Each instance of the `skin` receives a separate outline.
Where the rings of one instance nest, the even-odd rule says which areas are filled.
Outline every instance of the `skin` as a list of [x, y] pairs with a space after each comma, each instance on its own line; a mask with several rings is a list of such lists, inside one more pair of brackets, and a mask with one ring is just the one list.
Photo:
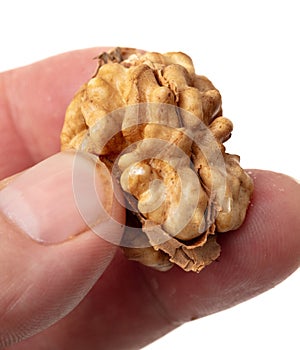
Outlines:
[[[245, 222], [239, 230], [220, 235], [219, 240], [222, 247], [222, 254], [218, 261], [205, 268], [200, 274], [187, 273], [175, 267], [168, 272], [162, 273], [126, 260], [118, 248], [101, 239], [87, 228], [81, 234], [66, 242], [45, 246], [30, 239], [1, 212], [0, 216], [0, 349], [12, 343], [11, 349], [21, 350], [34, 349], [76, 349], [138, 349], [142, 347], [188, 321], [226, 309], [266, 291], [282, 281], [300, 266], [300, 217], [298, 213], [300, 205], [300, 184], [286, 175], [260, 170], [251, 170], [256, 189]], [[94, 48], [60, 55], [31, 65], [0, 74], [0, 111], [1, 115], [0, 132], [0, 166], [1, 180], [17, 174], [59, 151], [60, 146], [59, 136], [63, 121], [65, 109], [80, 85], [92, 76], [97, 64], [92, 59], [102, 49]], [[124, 210], [116, 204], [116, 216], [120, 222], [124, 219]], [[21, 175], [15, 175], [12, 182]], [[67, 176], [64, 181], [72, 181]], [[7, 179], [1, 183], [6, 186]], [[63, 183], [55, 186], [67, 186]]]

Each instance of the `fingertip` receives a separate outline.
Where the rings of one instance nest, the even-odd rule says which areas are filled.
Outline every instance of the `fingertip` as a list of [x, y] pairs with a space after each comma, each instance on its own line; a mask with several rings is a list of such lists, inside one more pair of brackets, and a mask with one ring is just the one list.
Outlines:
[[257, 294], [274, 286], [286, 278], [300, 266], [300, 218], [298, 214], [298, 209], [300, 205], [300, 187], [295, 180], [284, 174], [268, 171], [254, 169], [248, 171], [254, 182], [254, 191], [244, 223], [238, 230], [219, 235], [222, 252], [219, 260], [226, 270], [226, 275], [229, 280], [234, 276], [237, 280], [237, 285], [242, 282], [248, 285], [249, 290], [247, 298], [251, 297], [251, 293]]
[[275, 196], [286, 197], [290, 201], [295, 201], [300, 202], [299, 192], [300, 194], [300, 186], [299, 181], [288, 175], [281, 173], [270, 171], [269, 170], [251, 169], [246, 171], [252, 178], [254, 182], [255, 187], [254, 196], [258, 195], [260, 200], [260, 201], [264, 199], [269, 200]]
[[[0, 193], [0, 236], [1, 240], [0, 259], [0, 285], [6, 285], [0, 291], [0, 347], [6, 342], [24, 339], [48, 327], [59, 320], [73, 309], [84, 297], [103, 273], [112, 260], [116, 251], [116, 244], [120, 241], [123, 231], [124, 210], [114, 197], [108, 170], [85, 155], [71, 152], [57, 154], [12, 179]], [[82, 186], [75, 188], [72, 184], [73, 178], [73, 185], [76, 181]], [[96, 221], [98, 232], [94, 231]]]
[[[0, 210], [24, 232], [34, 240], [45, 243], [58, 243], [66, 240], [70, 237], [75, 236], [97, 225], [99, 233], [105, 239], [113, 243], [117, 244], [121, 238], [123, 220], [121, 204], [115, 198], [112, 180], [108, 169], [94, 157], [78, 152], [69, 152], [59, 153], [41, 162], [23, 173], [7, 185], [0, 193]], [[108, 223], [112, 233], [102, 234], [102, 226]], [[113, 217], [113, 209], [115, 217]]]
[[268, 240], [262, 247], [265, 253], [284, 262], [297, 266], [300, 262], [300, 218], [298, 213], [300, 205], [300, 185], [291, 177], [287, 175], [270, 171], [258, 170], [250, 170], [250, 175], [253, 179], [254, 183], [254, 193], [249, 208], [247, 218], [241, 230], [246, 232], [245, 237], [248, 237], [249, 242], [256, 242], [258, 237]]

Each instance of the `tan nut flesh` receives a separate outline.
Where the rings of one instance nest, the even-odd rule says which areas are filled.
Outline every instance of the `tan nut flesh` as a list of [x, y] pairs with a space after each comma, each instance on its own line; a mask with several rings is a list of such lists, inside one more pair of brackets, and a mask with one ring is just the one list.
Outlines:
[[[99, 57], [99, 67], [96, 73], [78, 92], [68, 107], [61, 136], [62, 150], [73, 148], [97, 154], [117, 178], [127, 198], [129, 207], [134, 215], [140, 222], [141, 229], [133, 236], [125, 230], [123, 250], [128, 258], [163, 271], [167, 270], [175, 264], [187, 271], [198, 272], [220, 256], [220, 247], [216, 240], [216, 233], [235, 230], [243, 223], [253, 190], [252, 180], [239, 164], [239, 157], [225, 152], [224, 142], [230, 137], [233, 127], [231, 121], [222, 116], [221, 95], [207, 78], [196, 74], [190, 57], [180, 52], [172, 52], [164, 54], [148, 52], [142, 53], [134, 49], [118, 48], [108, 53], [102, 53]], [[139, 245], [140, 240], [147, 244]]]

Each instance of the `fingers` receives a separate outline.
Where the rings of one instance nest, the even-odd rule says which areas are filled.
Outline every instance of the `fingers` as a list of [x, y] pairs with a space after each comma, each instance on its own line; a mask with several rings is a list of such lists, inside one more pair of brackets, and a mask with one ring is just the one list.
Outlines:
[[[87, 348], [138, 349], [165, 334], [184, 322], [211, 314], [235, 305], [273, 287], [292, 273], [300, 265], [300, 218], [298, 214], [300, 197], [300, 185], [287, 176], [270, 172], [252, 170], [252, 174], [255, 184], [255, 193], [245, 223], [239, 230], [222, 234], [219, 238], [222, 246], [222, 252], [219, 261], [213, 263], [198, 274], [185, 272], [177, 268], [164, 273], [156, 271], [133, 262], [126, 261], [121, 254], [117, 256], [98, 282], [76, 310], [51, 328], [15, 348], [20, 350], [37, 347], [46, 342], [62, 348], [81, 350]], [[71, 329], [73, 336], [67, 340], [65, 336]]]
[[[0, 193], [0, 316], [0, 347], [30, 336], [48, 327], [67, 314], [81, 301], [104, 271], [114, 256], [115, 248], [108, 240], [115, 241], [121, 238], [123, 214], [122, 210], [114, 198], [108, 171], [100, 164], [95, 164], [92, 159], [70, 152], [55, 155], [12, 179]], [[88, 228], [88, 224], [97, 232], [103, 233], [101, 238]], [[92, 182], [92, 187], [85, 185]], [[112, 216], [117, 221], [111, 220]]]
[[[0, 178], [14, 174], [59, 151], [60, 147], [60, 141], [59, 137], [63, 122], [66, 108], [73, 96], [80, 86], [92, 76], [97, 66], [97, 60], [93, 59], [100, 52], [108, 48], [93, 48], [89, 49], [70, 52], [46, 59], [37, 63], [0, 74], [0, 103], [1, 117], [0, 132], [2, 136], [0, 140]], [[8, 163], [8, 159], [14, 160]]]
[[[298, 214], [300, 203], [300, 185], [287, 176], [265, 171], [254, 170], [251, 172], [255, 185], [254, 195], [244, 224], [239, 230], [219, 235], [219, 241], [223, 250], [218, 261], [210, 266], [197, 276], [189, 274], [184, 274], [177, 270], [172, 271], [167, 279], [156, 273], [150, 273], [151, 277], [155, 279], [158, 286], [157, 296], [166, 309], [170, 318], [183, 322], [210, 314], [225, 309], [250, 298], [274, 286], [283, 280], [300, 266], [300, 218]], [[169, 296], [176, 283], [176, 291], [171, 298]], [[180, 284], [175, 282], [180, 280]]]
[[[135, 341], [140, 342], [134, 345], [138, 348], [145, 345], [144, 341], [152, 337], [152, 340], [161, 336], [182, 323], [220, 311], [233, 306], [257, 295], [273, 287], [287, 277], [300, 266], [300, 219], [299, 215], [300, 199], [300, 185], [287, 176], [270, 172], [252, 170], [252, 174], [255, 184], [254, 196], [245, 223], [239, 230], [219, 235], [222, 252], [218, 262], [213, 263], [198, 274], [188, 273], [176, 268], [166, 273], [161, 273], [141, 266], [142, 276], [136, 281], [133, 276], [127, 291], [123, 286], [122, 293], [128, 307], [118, 319], [123, 328], [129, 313], [131, 322], [126, 330], [135, 329]], [[117, 308], [121, 305], [115, 304], [116, 296], [114, 301], [112, 297], [110, 304]], [[118, 283], [123, 285], [124, 281], [119, 276]], [[144, 278], [144, 289], [140, 286]], [[114, 325], [114, 332], [119, 332]], [[129, 295], [131, 289], [132, 299]], [[143, 325], [138, 324], [143, 320]]]

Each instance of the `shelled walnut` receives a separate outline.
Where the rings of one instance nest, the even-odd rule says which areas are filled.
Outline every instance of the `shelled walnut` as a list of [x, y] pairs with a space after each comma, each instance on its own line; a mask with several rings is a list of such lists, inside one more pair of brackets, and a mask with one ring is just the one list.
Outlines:
[[252, 180], [239, 164], [239, 157], [225, 152], [224, 142], [231, 136], [232, 126], [231, 121], [222, 116], [221, 97], [219, 92], [207, 78], [196, 74], [190, 57], [180, 52], [172, 52], [163, 54], [152, 52], [141, 52], [134, 49], [118, 48], [98, 56], [99, 66], [95, 74], [78, 92], [68, 107], [61, 136], [62, 150], [73, 148], [96, 154], [107, 166], [120, 183], [127, 200], [128, 223], [134, 217], [140, 224], [140, 229], [128, 224], [122, 241], [123, 249], [128, 258], [163, 271], [169, 269], [175, 264], [187, 271], [198, 272], [220, 255], [220, 247], [216, 240], [217, 233], [235, 230], [243, 223], [253, 189]]

